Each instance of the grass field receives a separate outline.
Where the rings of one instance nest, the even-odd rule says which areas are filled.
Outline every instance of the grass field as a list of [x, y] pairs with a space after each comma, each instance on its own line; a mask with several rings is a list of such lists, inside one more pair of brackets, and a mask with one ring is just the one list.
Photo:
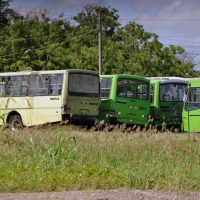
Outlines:
[[37, 127], [19, 132], [13, 133], [8, 130], [2, 130], [0, 134], [0, 192], [39, 191], [53, 191], [77, 189], [133, 188], [138, 189], [151, 189], [177, 191], [200, 191], [200, 136], [197, 134], [176, 134], [167, 132], [163, 133], [145, 132], [125, 134], [118, 131], [113, 131], [109, 133], [87, 131], [76, 127], [69, 126], [49, 125], [51, 126]]

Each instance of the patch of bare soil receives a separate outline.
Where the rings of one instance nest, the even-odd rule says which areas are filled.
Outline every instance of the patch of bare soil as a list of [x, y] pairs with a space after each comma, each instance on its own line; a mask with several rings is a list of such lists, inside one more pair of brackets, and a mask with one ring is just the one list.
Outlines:
[[185, 199], [190, 200], [195, 200], [200, 199], [200, 192], [183, 193], [167, 192], [150, 191], [150, 190], [145, 191], [139, 190], [117, 189], [113, 189], [115, 190], [98, 190], [78, 191], [56, 192], [52, 192], [30, 193], [4, 193], [0, 194], [0, 200], [131, 200], [181, 200]]

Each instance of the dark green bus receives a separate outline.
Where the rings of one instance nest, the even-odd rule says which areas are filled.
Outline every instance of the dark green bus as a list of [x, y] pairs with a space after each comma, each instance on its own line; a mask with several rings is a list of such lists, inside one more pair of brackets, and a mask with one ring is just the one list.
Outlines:
[[182, 118], [183, 100], [187, 85], [187, 80], [183, 78], [179, 77], [153, 77], [148, 79], [150, 79], [151, 89], [150, 88], [151, 109], [151, 117], [153, 120], [153, 125], [159, 127], [164, 125], [168, 126], [179, 127], [181, 126]]
[[101, 95], [100, 114], [100, 118], [105, 120], [108, 123], [123, 123], [141, 125], [146, 125], [149, 123], [150, 103], [150, 98], [149, 94], [150, 88], [150, 81], [145, 78], [137, 76], [125, 74], [119, 74], [117, 75], [103, 75], [100, 77], [101, 81]]

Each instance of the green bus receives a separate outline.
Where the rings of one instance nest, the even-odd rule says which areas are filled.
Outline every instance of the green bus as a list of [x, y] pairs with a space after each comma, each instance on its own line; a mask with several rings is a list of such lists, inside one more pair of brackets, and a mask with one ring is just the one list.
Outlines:
[[151, 77], [150, 80], [150, 88], [151, 110], [151, 117], [153, 122], [152, 124], [157, 127], [161, 127], [161, 126], [165, 125], [169, 127], [178, 127], [180, 128], [182, 120], [183, 99], [187, 85], [187, 80], [183, 78], [179, 77]]
[[102, 119], [108, 123], [121, 123], [141, 125], [148, 125], [148, 120], [150, 109], [150, 101], [149, 97], [150, 81], [145, 78], [137, 76], [125, 74], [119, 74], [117, 75], [103, 75], [100, 77], [101, 81], [101, 94], [100, 115], [100, 119]]
[[92, 119], [99, 116], [100, 92], [100, 86], [99, 75], [95, 72], [87, 70], [76, 70], [71, 69], [69, 70], [35, 71], [17, 72], [0, 73], [0, 125], [9, 124], [12, 130], [18, 129], [16, 127], [30, 126], [54, 122], [58, 122], [66, 119], [75, 117]]
[[200, 132], [200, 79], [198, 78], [193, 78], [188, 81], [188, 89], [187, 91], [182, 114], [183, 121], [182, 124], [182, 131], [193, 132]]

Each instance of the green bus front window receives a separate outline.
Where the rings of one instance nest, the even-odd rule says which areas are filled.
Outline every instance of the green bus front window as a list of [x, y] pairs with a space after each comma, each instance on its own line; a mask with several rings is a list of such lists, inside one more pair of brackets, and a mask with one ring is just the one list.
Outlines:
[[187, 97], [187, 100], [185, 105], [185, 109], [189, 111], [199, 109], [200, 107], [200, 88], [193, 88], [189, 89]]
[[160, 87], [160, 101], [163, 102], [183, 102], [185, 92], [186, 88], [186, 84], [176, 83], [168, 83], [164, 84], [161, 84]]

